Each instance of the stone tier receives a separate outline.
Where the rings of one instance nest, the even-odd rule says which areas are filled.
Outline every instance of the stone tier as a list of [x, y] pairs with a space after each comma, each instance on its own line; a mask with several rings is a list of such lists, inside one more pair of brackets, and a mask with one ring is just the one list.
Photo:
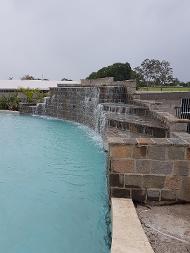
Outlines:
[[127, 114], [110, 113], [110, 112], [106, 114], [107, 122], [108, 127], [113, 127], [117, 128], [121, 130], [125, 130], [130, 131], [134, 133], [138, 133], [153, 137], [159, 138], [163, 138], [168, 136], [168, 129], [161, 125], [162, 124], [158, 121], [152, 120], [148, 117], [146, 117], [130, 114], [125, 115]]
[[183, 201], [190, 201], [190, 138], [186, 140], [178, 138], [163, 138], [159, 139], [155, 138], [116, 138], [118, 137], [108, 139], [108, 165], [110, 173], [110, 184], [112, 197], [120, 197], [131, 198], [136, 201], [144, 202], [151, 201], [172, 201], [176, 202]]
[[163, 110], [161, 102], [151, 101], [135, 99], [133, 99], [132, 103], [137, 106], [141, 106], [147, 108], [147, 111], [149, 111], [149, 115], [153, 120], [157, 120], [161, 122], [165, 127], [169, 129], [169, 130], [170, 136], [172, 132], [186, 132], [187, 130], [187, 126], [190, 122], [190, 120], [186, 119], [180, 119], [168, 112]]

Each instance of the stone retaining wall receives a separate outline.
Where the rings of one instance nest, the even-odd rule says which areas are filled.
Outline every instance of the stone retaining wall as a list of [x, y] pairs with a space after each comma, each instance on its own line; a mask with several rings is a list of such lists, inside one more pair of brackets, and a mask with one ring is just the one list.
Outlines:
[[99, 104], [112, 102], [115, 103], [127, 103], [127, 97], [126, 88], [123, 86], [100, 86], [102, 87], [93, 86], [95, 87], [87, 86], [85, 87], [73, 87], [51, 88], [50, 91], [50, 99], [46, 107], [46, 114], [49, 116], [75, 121], [86, 125], [91, 127], [91, 128], [95, 129], [101, 108], [100, 108]]
[[160, 102], [144, 100], [137, 99], [133, 99], [132, 103], [139, 106], [146, 108], [144, 112], [148, 115], [153, 119], [159, 120], [162, 124], [164, 126], [167, 128], [168, 128], [169, 132], [168, 137], [171, 137], [169, 136], [171, 132], [179, 131], [180, 132], [186, 132], [187, 128], [187, 124], [190, 123], [190, 121], [187, 119], [180, 119], [165, 110], [159, 110], [159, 109], [161, 106]]
[[190, 141], [185, 141], [176, 138], [162, 139], [153, 139], [148, 138], [130, 139], [113, 138], [109, 140], [108, 166], [110, 171], [110, 179], [111, 193], [113, 197], [118, 197], [131, 198], [136, 201], [144, 202], [149, 201], [190, 201]]
[[[25, 104], [21, 104], [20, 109], [21, 113], [28, 114], [37, 113], [37, 115], [45, 115], [63, 119], [70, 120], [84, 124], [98, 131], [102, 134], [105, 126], [111, 129], [118, 128], [123, 134], [128, 131], [135, 133], [145, 134], [147, 138], [126, 139], [116, 138], [106, 138], [106, 144], [108, 141], [108, 164], [110, 179], [111, 195], [114, 197], [130, 197], [135, 200], [138, 201], [190, 201], [190, 138], [184, 135], [186, 131], [186, 127], [189, 121], [184, 119], [178, 119], [165, 111], [160, 111], [160, 104], [153, 101], [140, 100], [134, 95], [135, 91], [135, 82], [130, 80], [121, 82], [114, 82], [112, 78], [107, 78], [100, 80], [82, 80], [81, 85], [71, 86], [61, 86], [50, 89], [50, 97], [45, 99], [45, 102], [36, 106]], [[112, 114], [113, 110], [115, 113], [120, 110], [123, 115], [116, 115]], [[144, 116], [149, 117], [149, 121], [145, 122]], [[171, 93], [167, 93], [167, 97], [175, 95]], [[133, 114], [140, 117], [135, 120]], [[110, 114], [105, 116], [105, 112]]]
[[167, 100], [165, 101], [172, 100], [176, 100], [180, 101], [181, 98], [190, 98], [190, 92], [139, 92], [135, 93], [138, 94], [139, 99], [144, 100]]

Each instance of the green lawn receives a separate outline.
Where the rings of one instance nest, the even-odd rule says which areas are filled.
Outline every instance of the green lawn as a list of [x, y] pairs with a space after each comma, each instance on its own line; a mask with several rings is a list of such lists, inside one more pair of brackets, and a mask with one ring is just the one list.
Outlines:
[[178, 87], [172, 86], [174, 87], [163, 87], [161, 91], [161, 87], [148, 87], [148, 90], [147, 87], [142, 87], [137, 90], [140, 91], [144, 91], [157, 92], [155, 91], [162, 92], [160, 91], [167, 92], [177, 92], [182, 91], [180, 92], [189, 91], [190, 93], [190, 87]]

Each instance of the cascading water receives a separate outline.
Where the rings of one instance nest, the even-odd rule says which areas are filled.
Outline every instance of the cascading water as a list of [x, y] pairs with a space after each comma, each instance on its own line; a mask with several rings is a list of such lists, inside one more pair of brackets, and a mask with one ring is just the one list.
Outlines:
[[50, 97], [44, 97], [44, 101], [41, 103], [37, 103], [37, 105], [32, 107], [33, 115], [46, 115], [47, 105], [48, 107], [48, 102], [50, 101]]
[[103, 104], [98, 104], [96, 110], [96, 126], [95, 128], [96, 132], [100, 133], [102, 135], [104, 134], [106, 126], [106, 111], [105, 113]]
[[112, 95], [107, 94], [107, 90], [102, 90], [98, 87], [89, 87], [82, 89], [75, 88], [71, 88], [60, 88], [57, 90], [53, 91], [51, 97], [45, 97], [43, 103], [39, 103], [32, 108], [33, 115], [48, 116], [56, 117], [66, 119], [73, 120], [79, 122], [92, 128], [98, 133], [103, 136], [104, 134], [107, 122], [107, 114], [111, 112], [112, 110], [119, 109], [119, 107], [114, 109], [111, 105], [108, 111], [104, 109], [105, 101]]
[[36, 111], [36, 107], [38, 106], [31, 106], [32, 110], [32, 115], [35, 115]]
[[85, 91], [85, 95], [83, 104], [84, 114], [83, 112], [84, 118], [84, 122], [82, 123], [86, 123], [88, 125], [90, 121], [90, 123], [93, 128], [96, 128], [97, 122], [97, 109], [99, 102], [99, 92], [100, 94], [99, 88], [92, 87], [94, 88], [89, 89], [91, 90], [87, 89]]

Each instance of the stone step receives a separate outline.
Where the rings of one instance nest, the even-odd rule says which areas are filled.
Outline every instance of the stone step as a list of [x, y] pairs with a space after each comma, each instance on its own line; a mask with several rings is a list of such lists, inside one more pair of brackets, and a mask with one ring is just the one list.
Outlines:
[[147, 108], [141, 106], [137, 106], [132, 104], [114, 103], [103, 103], [102, 106], [103, 106], [103, 110], [107, 112], [112, 112], [120, 114], [135, 114], [141, 116], [145, 116], [149, 115], [149, 110], [148, 112]]
[[112, 113], [108, 112], [105, 116], [106, 116], [107, 126], [112, 128], [114, 127], [121, 130], [126, 131], [130, 131], [134, 133], [140, 133], [149, 136], [157, 138], [163, 138], [168, 136], [168, 129], [162, 125], [159, 121], [154, 121], [151, 119], [147, 117], [139, 117], [141, 116], [126, 114], [128, 115], [122, 114]]

